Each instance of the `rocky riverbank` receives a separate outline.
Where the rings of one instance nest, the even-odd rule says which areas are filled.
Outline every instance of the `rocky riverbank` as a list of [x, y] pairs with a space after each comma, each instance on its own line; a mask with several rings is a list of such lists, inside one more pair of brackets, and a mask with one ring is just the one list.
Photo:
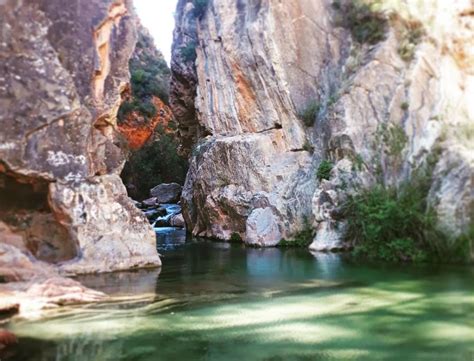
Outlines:
[[180, 203], [182, 191], [182, 186], [176, 183], [164, 183], [157, 186], [150, 190], [151, 197], [141, 202], [135, 202], [136, 207], [141, 209], [157, 234], [157, 240], [160, 244], [173, 243], [185, 243], [187, 230]]

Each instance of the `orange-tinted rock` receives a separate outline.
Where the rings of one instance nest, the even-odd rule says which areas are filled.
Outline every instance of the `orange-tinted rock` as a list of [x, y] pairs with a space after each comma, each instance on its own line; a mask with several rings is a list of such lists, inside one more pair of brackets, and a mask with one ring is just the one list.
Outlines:
[[137, 112], [132, 112], [127, 115], [124, 120], [118, 125], [118, 129], [125, 138], [131, 150], [139, 150], [153, 135], [155, 128], [161, 124], [166, 131], [170, 131], [169, 124], [173, 119], [173, 115], [170, 108], [158, 97], [153, 97], [152, 102], [157, 110], [156, 116], [151, 119], [147, 120]]

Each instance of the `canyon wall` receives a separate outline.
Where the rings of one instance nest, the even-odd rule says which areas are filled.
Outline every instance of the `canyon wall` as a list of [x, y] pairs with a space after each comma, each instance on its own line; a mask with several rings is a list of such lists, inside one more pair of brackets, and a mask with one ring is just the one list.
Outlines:
[[[125, 162], [116, 135], [116, 115], [121, 102], [121, 95], [129, 81], [128, 63], [136, 44], [136, 21], [131, 0], [82, 1], [37, 0], [22, 1], [0, 0], [0, 125], [0, 250], [1, 278], [7, 280], [29, 279], [38, 270], [70, 274], [112, 271], [139, 267], [160, 266], [160, 260], [155, 247], [155, 234], [145, 218], [128, 197], [119, 175]], [[24, 258], [23, 266], [14, 262]]]
[[[415, 170], [429, 163], [435, 179], [429, 192], [429, 202], [435, 209], [442, 229], [456, 235], [468, 230], [474, 218], [474, 156], [473, 147], [474, 111], [472, 97], [474, 89], [473, 10], [471, 1], [400, 2], [380, 1], [379, 10], [383, 17], [383, 34], [375, 33], [371, 39], [363, 32], [351, 31], [350, 2], [322, 0], [246, 0], [198, 1], [180, 0], [177, 7], [172, 62], [171, 104], [177, 118], [184, 151], [191, 155], [191, 164], [182, 199], [187, 224], [194, 234], [228, 240], [241, 238], [248, 244], [275, 245], [283, 238], [290, 239], [308, 223], [317, 231], [311, 248], [321, 250], [345, 247], [342, 242], [345, 224], [338, 210], [347, 195], [380, 182], [394, 185], [412, 177]], [[325, 160], [333, 164], [328, 177], [317, 177], [317, 171]], [[311, 123], [301, 121], [312, 107]], [[353, 27], [370, 21], [368, 16]]]

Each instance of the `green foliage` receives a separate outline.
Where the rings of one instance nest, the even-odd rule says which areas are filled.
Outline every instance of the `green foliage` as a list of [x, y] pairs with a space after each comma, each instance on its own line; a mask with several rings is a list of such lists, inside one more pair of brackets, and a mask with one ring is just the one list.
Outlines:
[[165, 60], [159, 52], [153, 51], [154, 47], [153, 40], [145, 35], [140, 34], [137, 44], [137, 49], [140, 49], [133, 58], [129, 61], [129, 67], [131, 75], [131, 95], [129, 100], [123, 102], [118, 113], [118, 119], [119, 123], [124, 121], [127, 115], [133, 112], [137, 112], [147, 120], [155, 116], [157, 111], [152, 102], [153, 95], [159, 98], [168, 105], [169, 97], [169, 80], [171, 72]]
[[231, 235], [230, 240], [230, 242], [235, 243], [241, 243], [242, 241], [242, 239], [239, 233], [235, 232], [234, 231]]
[[306, 140], [303, 146], [303, 150], [308, 152], [312, 153], [314, 152], [314, 148], [311, 143], [307, 140]]
[[403, 60], [408, 62], [413, 60], [416, 48], [425, 34], [425, 31], [421, 22], [413, 20], [409, 21], [401, 21], [400, 30], [398, 53]]
[[197, 59], [196, 46], [197, 46], [195, 42], [191, 41], [180, 49], [180, 54], [184, 61], [189, 62], [193, 62]]
[[407, 111], [409, 108], [409, 103], [407, 102], [402, 102], [400, 106], [402, 110]]
[[299, 115], [300, 118], [307, 127], [309, 127], [313, 126], [315, 120], [320, 110], [321, 106], [317, 101], [311, 101]]
[[342, 20], [342, 26], [350, 30], [353, 38], [361, 44], [367, 43], [370, 44], [375, 44], [383, 40], [385, 36], [387, 25], [387, 20], [384, 15], [384, 14], [379, 11], [374, 10], [374, 2], [366, 0], [352, 0], [348, 1], [333, 1], [333, 8], [341, 12]]
[[344, 214], [348, 223], [348, 240], [355, 242], [354, 253], [359, 256], [393, 262], [408, 261], [415, 262], [428, 261], [458, 261], [466, 259], [469, 234], [454, 240], [436, 228], [437, 220], [434, 211], [428, 207], [427, 199], [431, 181], [429, 176], [416, 174], [411, 181], [404, 183], [399, 188], [378, 185], [349, 198], [344, 207]]
[[306, 217], [304, 220], [304, 226], [302, 230], [296, 234], [294, 238], [290, 240], [281, 239], [277, 246], [280, 247], [308, 247], [313, 240], [314, 234], [314, 230]]
[[384, 124], [386, 123], [380, 125], [375, 138], [376, 142], [384, 146], [384, 152], [389, 156], [399, 157], [402, 153], [408, 141], [408, 138], [404, 130], [400, 125], [392, 124]]
[[155, 132], [156, 136], [141, 149], [132, 153], [122, 172], [122, 178], [127, 186], [132, 184], [134, 189], [129, 189], [130, 195], [139, 200], [149, 196], [149, 190], [158, 184], [165, 182], [176, 182], [183, 185], [188, 166], [186, 159], [177, 154], [178, 144], [173, 135], [166, 134], [160, 125]]
[[353, 167], [352, 171], [362, 171], [362, 170], [365, 165], [365, 163], [361, 155], [360, 154], [356, 154], [352, 157]]
[[339, 97], [338, 94], [334, 93], [333, 95], [332, 93], [328, 100], [328, 104], [327, 102], [328, 107], [329, 107], [335, 104], [337, 101]]
[[194, 9], [194, 15], [196, 18], [200, 18], [204, 15], [206, 11], [208, 6], [209, 0], [195, 0], [193, 1]]
[[329, 180], [331, 175], [330, 176], [331, 171], [333, 168], [333, 163], [328, 160], [323, 160], [320, 164], [317, 170], [317, 174], [316, 174], [319, 181], [320, 181], [324, 180], [322, 179]]

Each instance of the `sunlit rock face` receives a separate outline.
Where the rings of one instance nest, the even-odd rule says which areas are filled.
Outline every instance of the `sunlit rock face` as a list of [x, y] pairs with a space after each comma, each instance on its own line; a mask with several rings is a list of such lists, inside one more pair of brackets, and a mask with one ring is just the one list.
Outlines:
[[[65, 3], [57, 0], [19, 2], [9, 0], [0, 2], [0, 63], [2, 70], [0, 76], [0, 193], [0, 219], [4, 221], [9, 232], [22, 236], [19, 248], [34, 262], [38, 259], [59, 265], [53, 269], [69, 273], [100, 272], [139, 267], [161, 265], [155, 247], [155, 235], [145, 217], [137, 210], [129, 199], [118, 175], [123, 167], [122, 151], [116, 144], [116, 114], [121, 101], [121, 93], [129, 81], [128, 62], [136, 42], [135, 20], [131, 0], [86, 1], [78, 0]], [[50, 234], [39, 226], [34, 226], [45, 218], [53, 228]], [[3, 242], [3, 234], [0, 229], [0, 238]]]
[[[341, 10], [330, 1], [316, 0], [276, 1], [210, 1], [204, 12], [196, 10], [190, 0], [181, 0], [177, 7], [173, 52], [172, 106], [176, 111], [185, 148], [194, 142], [190, 170], [183, 194], [184, 215], [194, 234], [228, 239], [236, 232], [248, 243], [260, 243], [261, 235], [249, 231], [248, 217], [258, 208], [270, 208], [279, 226], [279, 236], [289, 239], [301, 228], [306, 216], [317, 231], [313, 250], [343, 248], [344, 222], [337, 215], [341, 204], [356, 187], [368, 187], [381, 179], [386, 184], [395, 184], [409, 178], [416, 167], [433, 160], [435, 179], [428, 199], [438, 212], [442, 227], [454, 234], [467, 230], [473, 219], [474, 199], [472, 180], [474, 175], [472, 128], [474, 111], [468, 95], [473, 92], [473, 16], [470, 2], [459, 0], [447, 4], [441, 1], [400, 4], [388, 1], [382, 3], [382, 9], [389, 19], [383, 39], [375, 44], [358, 44], [347, 28], [341, 26]], [[414, 56], [402, 58], [404, 36], [396, 20], [421, 22], [425, 34], [417, 44], [409, 44]], [[384, 124], [406, 136], [400, 151], [387, 155], [397, 145], [384, 144], [380, 132]], [[330, 179], [318, 181], [316, 171], [323, 158], [334, 164]], [[313, 124], [305, 126], [298, 116], [312, 103], [318, 104]], [[191, 44], [196, 46], [196, 60], [187, 56]], [[275, 245], [274, 239], [263, 244]]]

